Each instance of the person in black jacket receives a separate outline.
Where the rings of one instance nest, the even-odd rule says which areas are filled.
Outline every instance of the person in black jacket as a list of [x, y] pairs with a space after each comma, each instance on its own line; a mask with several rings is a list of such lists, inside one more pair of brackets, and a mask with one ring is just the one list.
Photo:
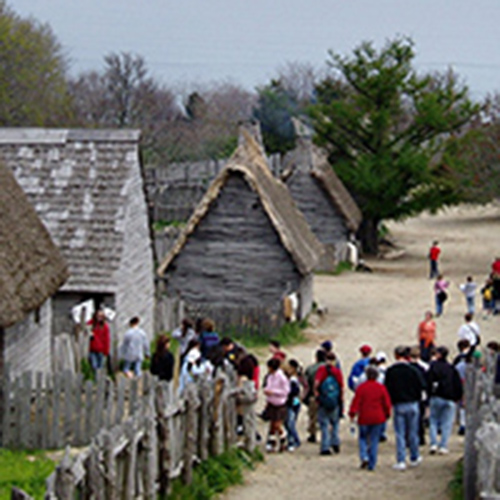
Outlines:
[[[428, 387], [430, 395], [430, 453], [448, 454], [447, 444], [451, 432], [456, 411], [456, 404], [462, 397], [463, 393], [463, 389], [459, 374], [455, 368], [447, 362], [448, 350], [446, 347], [442, 346], [436, 350], [436, 359], [431, 364], [427, 375]], [[441, 429], [441, 436], [439, 446], [437, 437], [438, 429]]]
[[155, 353], [152, 358], [150, 370], [153, 375], [157, 375], [160, 380], [168, 381], [172, 381], [175, 361], [173, 354], [169, 351], [170, 343], [170, 338], [165, 335], [160, 335], [157, 340]]
[[410, 449], [410, 466], [418, 466], [422, 460], [419, 450], [419, 437], [418, 433], [419, 419], [419, 406], [425, 386], [425, 380], [417, 369], [411, 366], [407, 360], [408, 348], [400, 346], [395, 349], [396, 362], [387, 369], [385, 379], [385, 384], [390, 396], [393, 407], [393, 417], [396, 440], [396, 455], [397, 461], [392, 468], [402, 471], [406, 469], [406, 439], [407, 437]]

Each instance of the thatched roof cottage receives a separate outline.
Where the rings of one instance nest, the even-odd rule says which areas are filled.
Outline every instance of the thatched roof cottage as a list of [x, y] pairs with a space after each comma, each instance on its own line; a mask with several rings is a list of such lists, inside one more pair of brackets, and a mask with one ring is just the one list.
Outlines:
[[4, 368], [8, 363], [11, 373], [16, 375], [25, 370], [51, 371], [51, 340], [49, 331], [43, 327], [50, 317], [50, 309], [47, 305], [47, 300], [55, 293], [68, 277], [67, 266], [59, 251], [52, 241], [49, 234], [9, 169], [0, 163], [0, 381], [3, 380]]
[[0, 129], [0, 158], [11, 170], [69, 265], [70, 278], [52, 300], [51, 331], [56, 334], [73, 332], [74, 324], [70, 314], [72, 307], [85, 300], [93, 299], [96, 307], [104, 304], [117, 312], [111, 327], [120, 333], [124, 331], [131, 316], [137, 315], [142, 318], [142, 325], [149, 334], [153, 335], [154, 299], [154, 273], [153, 254], [139, 154], [139, 130], [81, 130], [20, 128], [16, 129]]
[[283, 178], [290, 192], [298, 207], [305, 217], [314, 234], [325, 247], [325, 253], [317, 268], [325, 271], [333, 269], [338, 261], [345, 258], [347, 244], [351, 235], [356, 233], [361, 222], [362, 215], [356, 203], [328, 162], [326, 152], [313, 144], [310, 131], [299, 123], [296, 123], [297, 139], [297, 145], [295, 149], [287, 154], [284, 159]]
[[202, 311], [216, 317], [224, 311], [239, 310], [241, 319], [245, 317], [245, 311], [260, 311], [261, 315], [280, 317], [284, 298], [296, 292], [299, 298], [299, 316], [304, 317], [312, 308], [312, 272], [323, 250], [321, 245], [310, 230], [304, 217], [297, 209], [285, 185], [274, 177], [268, 168], [263, 149], [245, 129], [242, 133], [243, 139], [234, 154], [210, 186], [173, 247], [164, 259], [158, 271], [165, 280], [166, 292], [169, 296], [182, 298], [189, 310]]

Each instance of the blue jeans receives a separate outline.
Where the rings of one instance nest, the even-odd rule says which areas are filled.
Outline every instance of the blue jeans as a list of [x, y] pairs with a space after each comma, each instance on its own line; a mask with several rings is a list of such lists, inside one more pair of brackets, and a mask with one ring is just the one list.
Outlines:
[[400, 403], [394, 404], [394, 429], [396, 437], [396, 458], [398, 463], [405, 462], [406, 446], [407, 437], [410, 450], [410, 460], [415, 461], [419, 456], [419, 437], [418, 433], [419, 425], [419, 404], [416, 400], [415, 402]]
[[466, 297], [467, 310], [469, 314], [470, 313], [474, 314], [475, 312], [475, 298], [473, 297]]
[[320, 450], [323, 452], [328, 450], [333, 446], [340, 446], [339, 431], [339, 409], [328, 410], [321, 406], [318, 407], [318, 421], [321, 433], [321, 446]]
[[379, 441], [385, 427], [385, 423], [372, 425], [359, 425], [359, 433], [358, 440], [360, 461], [368, 461], [368, 470], [374, 470], [377, 461], [378, 447]]
[[288, 434], [288, 446], [299, 447], [301, 443], [296, 427], [296, 423], [300, 409], [300, 405], [295, 406], [287, 408], [287, 418], [285, 422], [285, 426]]
[[443, 310], [443, 303], [439, 298], [437, 293], [436, 292], [435, 297], [436, 311], [436, 315], [439, 316], [442, 314]]
[[430, 260], [430, 279], [437, 277], [439, 275], [438, 266], [438, 261], [436, 260]]
[[126, 372], [132, 371], [135, 375], [135, 376], [139, 377], [141, 374], [142, 360], [128, 361], [125, 360], [123, 366], [123, 371]]
[[442, 448], [447, 448], [449, 438], [452, 430], [456, 408], [456, 403], [433, 395], [430, 399], [430, 443], [432, 447], [438, 445], [437, 439], [438, 429], [441, 429], [441, 438], [438, 446]]
[[90, 351], [89, 354], [89, 362], [94, 372], [104, 367], [104, 363], [105, 357], [103, 353]]

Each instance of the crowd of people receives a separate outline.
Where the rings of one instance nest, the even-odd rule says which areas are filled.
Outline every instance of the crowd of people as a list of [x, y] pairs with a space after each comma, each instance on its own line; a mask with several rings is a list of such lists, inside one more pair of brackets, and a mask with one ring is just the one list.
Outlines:
[[[392, 417], [396, 444], [396, 461], [393, 468], [400, 471], [419, 465], [422, 460], [421, 447], [428, 444], [430, 454], [446, 455], [454, 420], [458, 419], [458, 434], [462, 436], [467, 432], [463, 397], [466, 366], [480, 357], [481, 331], [475, 319], [477, 285], [469, 275], [459, 287], [465, 298], [464, 322], [457, 331], [457, 352], [451, 363], [449, 348], [437, 343], [435, 318], [443, 314], [450, 284], [439, 271], [440, 245], [435, 240], [429, 252], [430, 278], [434, 279], [435, 313], [427, 310], [418, 326], [416, 344], [411, 346], [399, 346], [394, 349], [394, 362], [388, 366], [388, 356], [381, 351], [375, 353], [369, 344], [359, 346], [359, 358], [349, 370], [345, 388], [343, 368], [330, 340], [322, 342], [314, 353], [314, 361], [303, 369], [298, 359], [288, 359], [279, 342], [273, 339], [269, 344], [269, 354], [261, 387], [266, 404], [260, 416], [268, 425], [265, 449], [271, 453], [297, 450], [303, 443], [296, 424], [303, 405], [307, 408], [307, 443], [317, 443], [319, 430], [319, 454], [325, 456], [342, 452], [339, 428], [342, 418], [350, 418], [352, 434], [357, 433], [360, 467], [372, 472], [376, 467], [379, 443], [387, 441], [387, 420]], [[205, 318], [193, 322], [186, 317], [172, 335], [179, 345], [178, 391], [181, 395], [187, 386], [201, 377], [214, 377], [219, 368], [229, 364], [234, 368], [238, 378], [253, 381], [255, 390], [259, 391], [261, 379], [258, 359], [230, 337], [220, 338], [211, 319]], [[131, 318], [129, 330], [125, 333], [120, 351], [126, 376], [140, 376], [143, 360], [150, 355], [146, 335], [139, 326], [140, 319]], [[90, 345], [90, 363], [95, 370], [102, 368], [110, 347], [109, 330], [102, 312], [98, 310], [93, 321]], [[176, 360], [170, 350], [171, 337], [160, 335], [150, 365], [151, 372], [167, 382], [173, 379]], [[481, 292], [483, 301], [483, 319], [499, 313], [500, 300], [500, 258], [496, 258]], [[500, 344], [491, 341], [485, 347], [492, 352], [500, 354]], [[344, 407], [346, 388], [352, 392], [349, 408]], [[243, 432], [243, 418], [238, 414], [237, 433]]]

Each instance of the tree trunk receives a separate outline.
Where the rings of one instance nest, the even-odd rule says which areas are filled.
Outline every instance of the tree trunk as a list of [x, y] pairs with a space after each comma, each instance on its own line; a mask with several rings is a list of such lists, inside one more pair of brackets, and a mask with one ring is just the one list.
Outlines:
[[379, 220], [371, 218], [363, 218], [360, 227], [358, 231], [358, 237], [361, 241], [363, 252], [369, 255], [378, 255], [378, 244], [379, 246], [378, 232]]

